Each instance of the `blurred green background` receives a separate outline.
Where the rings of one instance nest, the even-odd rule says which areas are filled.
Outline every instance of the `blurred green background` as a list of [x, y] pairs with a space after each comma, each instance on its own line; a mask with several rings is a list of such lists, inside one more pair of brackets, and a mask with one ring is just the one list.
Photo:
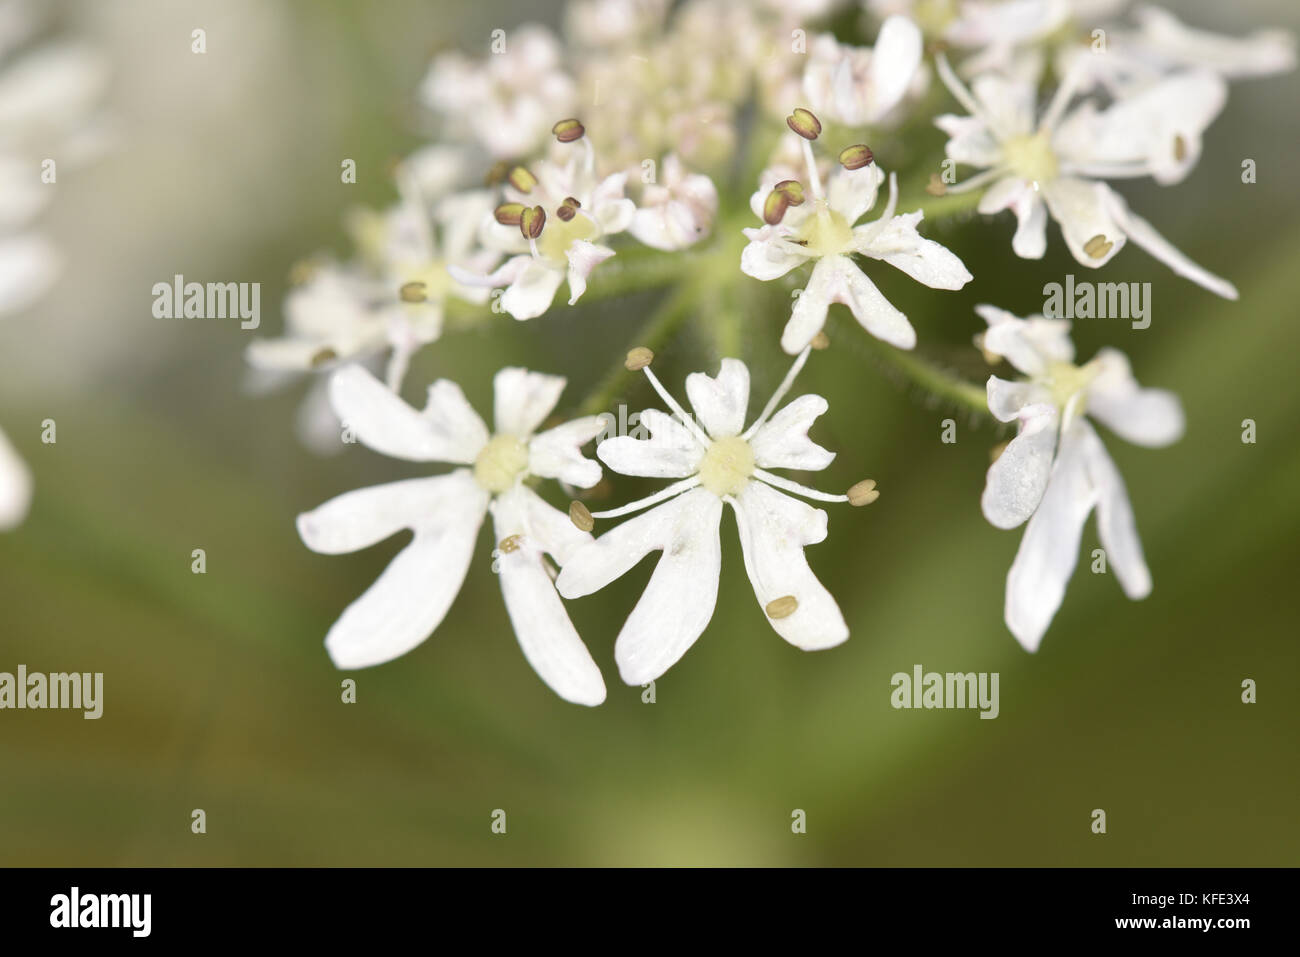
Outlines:
[[[1143, 450], [1102, 433], [1128, 484], [1156, 585], [1146, 602], [1128, 602], [1113, 577], [1079, 569], [1040, 652], [1026, 655], [1002, 624], [1004, 578], [1020, 538], [983, 520], [978, 502], [995, 430], [958, 414], [958, 443], [938, 441], [946, 410], [892, 380], [844, 314], [800, 382], [831, 400], [813, 435], [840, 455], [814, 482], [831, 490], [870, 475], [884, 494], [867, 510], [831, 507], [830, 536], [808, 559], [840, 602], [854, 634], [844, 647], [810, 655], [786, 645], [767, 625], [748, 583], [728, 511], [718, 612], [702, 639], [657, 685], [654, 705], [617, 680], [612, 640], [649, 574], [649, 563], [569, 610], [606, 676], [610, 700], [593, 711], [563, 703], [529, 669], [511, 632], [483, 536], [463, 592], [436, 636], [397, 662], [356, 674], [359, 701], [348, 706], [320, 641], [333, 620], [400, 548], [400, 538], [344, 558], [313, 555], [298, 542], [293, 516], [342, 491], [421, 472], [357, 446], [330, 460], [310, 456], [292, 436], [300, 387], [263, 399], [246, 395], [239, 325], [153, 320], [150, 287], [171, 277], [262, 282], [263, 333], [274, 331], [290, 265], [320, 247], [345, 251], [340, 217], [350, 204], [391, 200], [385, 164], [421, 142], [411, 130], [413, 92], [434, 49], [477, 45], [491, 28], [558, 16], [553, 5], [302, 2], [138, 3], [76, 5], [66, 22], [111, 54], [118, 149], [65, 181], [47, 224], [69, 258], [63, 283], [36, 311], [0, 324], [0, 422], [36, 475], [30, 520], [0, 540], [0, 670], [104, 671], [104, 718], [57, 711], [0, 713], [0, 865], [851, 864], [874, 865], [1294, 865], [1300, 862], [1297, 595], [1300, 235], [1295, 184], [1298, 75], [1236, 83], [1193, 175], [1177, 188], [1121, 184], [1134, 207], [1191, 256], [1238, 284], [1241, 302], [1222, 302], [1131, 247], [1092, 279], [1153, 283], [1153, 326], [1141, 333], [1114, 319], [1076, 323], [1081, 358], [1107, 343], [1129, 352], [1141, 382], [1178, 391], [1188, 411], [1188, 435], [1170, 450]], [[405, 389], [413, 402], [437, 375], [455, 377], [481, 412], [490, 410], [490, 374], [508, 362], [568, 375], [567, 413], [623, 353], [647, 303], [606, 302], [448, 337], [419, 356]], [[1007, 216], [929, 225], [927, 234], [955, 248], [977, 278], [958, 294], [933, 291], [877, 267], [881, 289], [912, 317], [926, 352], [979, 379], [974, 303], [989, 301], [1023, 314], [1041, 309], [1043, 284], [1078, 270], [1052, 225], [1046, 260], [1016, 260]], [[1001, 715], [891, 709], [889, 676], [919, 663], [927, 670], [1000, 672]], [[1300, 26], [1293, 3], [1178, 4], [1187, 21], [1236, 34], [1265, 25]], [[756, 408], [785, 371], [773, 315], [745, 316], [744, 354], [754, 372]], [[685, 334], [661, 353], [660, 374], [678, 395], [686, 372], [716, 366], [708, 339]], [[343, 156], [358, 160], [358, 184], [338, 183]], [[635, 381], [623, 397], [633, 411], [652, 403]], [[208, 30], [208, 54], [190, 54], [190, 30]], [[190, 574], [191, 549], [207, 550], [207, 575]], [[58, 421], [58, 444], [40, 444], [43, 418]], [[1108, 834], [1091, 834], [1091, 809], [1107, 810]], [[1240, 703], [1242, 679], [1258, 681], [1258, 704]], [[1245, 157], [1258, 161], [1258, 184], [1239, 182]], [[190, 833], [191, 809], [207, 811], [207, 834]], [[1241, 443], [1242, 419], [1258, 422], [1258, 444]], [[490, 833], [495, 808], [508, 812], [508, 834]], [[794, 808], [807, 812], [807, 834], [790, 833]], [[615, 502], [642, 489], [620, 481]]]

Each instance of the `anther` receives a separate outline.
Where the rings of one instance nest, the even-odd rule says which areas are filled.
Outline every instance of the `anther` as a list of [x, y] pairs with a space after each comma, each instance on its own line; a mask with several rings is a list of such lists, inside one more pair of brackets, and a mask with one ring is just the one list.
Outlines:
[[764, 202], [763, 213], [764, 222], [774, 226], [781, 222], [790, 205], [789, 200], [783, 192], [775, 189], [767, 197]]
[[864, 167], [872, 163], [874, 159], [874, 155], [871, 149], [863, 144], [858, 144], [845, 148], [839, 155], [839, 161], [846, 170], [856, 170]]
[[507, 537], [501, 540], [498, 545], [499, 551], [505, 554], [509, 554], [518, 550], [520, 546], [521, 535], [515, 534]]
[[816, 116], [805, 108], [796, 108], [786, 121], [790, 129], [800, 136], [807, 140], [816, 140], [822, 131], [822, 125]]
[[639, 371], [649, 366], [652, 362], [654, 358], [654, 353], [647, 347], [638, 346], [630, 350], [627, 354], [624, 365], [627, 370], [632, 372]]
[[503, 225], [512, 226], [518, 226], [526, 206], [520, 203], [506, 203], [497, 207], [494, 211], [494, 215], [497, 222]]
[[853, 485], [846, 493], [851, 506], [859, 507], [867, 505], [879, 498], [880, 493], [876, 486], [876, 481], [869, 479], [865, 479]]
[[509, 164], [503, 160], [499, 160], [492, 165], [485, 174], [484, 179], [484, 185], [488, 187], [494, 186], [505, 180], [510, 168]]
[[412, 281], [402, 285], [399, 290], [399, 297], [402, 302], [411, 303], [419, 303], [427, 301], [427, 285], [422, 281]]
[[326, 347], [317, 351], [310, 357], [309, 364], [311, 368], [318, 368], [338, 358], [338, 353], [332, 348]]
[[545, 224], [546, 216], [544, 208], [539, 205], [529, 208], [525, 208], [521, 215], [519, 227], [524, 239], [535, 240], [541, 236]]
[[788, 617], [798, 609], [798, 599], [792, 595], [786, 595], [769, 602], [765, 607], [766, 614], [773, 619], [782, 619]]
[[537, 185], [538, 181], [532, 173], [523, 167], [515, 166], [508, 175], [507, 179], [511, 186], [523, 193], [530, 193], [535, 186]]
[[1179, 162], [1184, 161], [1187, 155], [1187, 144], [1185, 139], [1180, 133], [1174, 137], [1174, 146], [1173, 151], [1175, 160]]
[[583, 532], [591, 532], [594, 528], [594, 519], [590, 511], [581, 501], [573, 500], [570, 505], [568, 514], [573, 525]]
[[820, 351], [828, 348], [830, 344], [829, 338], [824, 331], [820, 331], [809, 341], [812, 349]]
[[1084, 245], [1084, 252], [1094, 259], [1099, 259], [1105, 256], [1113, 246], [1113, 242], [1107, 240], [1103, 234], [1097, 234], [1090, 238]]
[[575, 118], [569, 118], [557, 122], [553, 127], [552, 131], [559, 142], [564, 143], [573, 142], [583, 137], [585, 130], [580, 121]]
[[947, 185], [938, 173], [932, 173], [924, 190], [930, 195], [936, 197], [942, 197], [948, 193]]

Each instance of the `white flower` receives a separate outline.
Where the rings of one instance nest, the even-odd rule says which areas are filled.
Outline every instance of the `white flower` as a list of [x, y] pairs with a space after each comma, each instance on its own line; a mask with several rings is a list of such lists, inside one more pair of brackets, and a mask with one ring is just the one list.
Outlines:
[[661, 166], [662, 181], [646, 185], [628, 231], [637, 240], [656, 249], [674, 251], [686, 248], [706, 236], [711, 229], [718, 210], [718, 195], [712, 180], [703, 174], [687, 173], [677, 154], [669, 154]]
[[566, 32], [578, 45], [589, 48], [618, 48], [641, 40], [662, 28], [668, 11], [668, 0], [570, 0], [565, 5], [565, 20]]
[[[875, 205], [883, 174], [874, 161], [855, 169], [839, 168], [832, 174], [825, 192], [807, 139], [802, 140], [811, 196], [805, 196], [802, 184], [774, 182], [783, 173], [769, 170], [751, 201], [751, 209], [767, 222], [763, 227], [743, 230], [750, 241], [742, 253], [741, 270], [759, 280], [772, 280], [807, 262], [816, 263], [806, 286], [796, 300], [781, 339], [782, 348], [791, 355], [803, 349], [823, 327], [830, 303], [845, 303], [868, 333], [906, 350], [915, 346], [916, 335], [906, 316], [889, 303], [851, 257], [855, 254], [884, 261], [931, 288], [958, 289], [973, 278], [958, 257], [941, 244], [922, 238], [917, 231], [923, 212], [896, 215], [897, 179], [891, 175], [888, 201], [880, 219], [858, 226], [853, 225]], [[772, 198], [778, 185], [801, 204], [780, 207], [780, 218], [773, 214]]]
[[911, 20], [902, 16], [890, 16], [882, 26], [874, 48], [852, 46], [838, 43], [833, 35], [823, 34], [816, 37], [810, 46], [802, 83], [803, 92], [813, 112], [831, 121], [851, 126], [860, 126], [879, 123], [904, 97], [916, 76], [921, 63], [922, 33]]
[[29, 509], [32, 493], [32, 481], [30, 472], [25, 464], [2, 431], [0, 431], [0, 531], [12, 529], [22, 522]]
[[0, 8], [0, 315], [18, 311], [30, 305], [50, 288], [60, 271], [60, 259], [52, 243], [27, 231], [55, 191], [38, 176], [44, 158], [57, 157], [60, 171], [82, 165], [102, 151], [105, 145], [105, 122], [95, 114], [107, 82], [108, 72], [104, 59], [94, 50], [64, 39], [22, 50], [37, 28], [32, 5], [11, 2]]
[[[790, 643], [806, 651], [831, 647], [848, 639], [848, 629], [836, 601], [811, 572], [802, 550], [826, 538], [827, 514], [783, 493], [791, 492], [821, 501], [848, 502], [848, 496], [823, 494], [767, 472], [771, 469], [823, 470], [835, 456], [809, 439], [807, 430], [828, 404], [818, 395], [803, 395], [773, 414], [808, 355], [805, 349], [757, 420], [744, 429], [750, 378], [743, 362], [723, 358], [718, 376], [688, 375], [685, 388], [701, 424], [692, 421], [646, 366], [645, 373], [675, 417], [654, 409], [642, 412], [640, 422], [651, 434], [646, 441], [623, 435], [600, 442], [596, 452], [609, 468], [624, 475], [679, 479], [651, 497], [592, 517], [614, 518], [654, 505], [654, 509], [611, 530], [564, 561], [556, 586], [566, 599], [592, 594], [628, 571], [653, 549], [662, 551], [647, 588], [618, 635], [614, 654], [624, 682], [637, 686], [658, 678], [686, 652], [707, 626], [715, 607], [721, 563], [720, 522], [724, 501], [735, 511], [746, 569], [758, 600], [774, 629]], [[856, 505], [876, 498], [871, 482], [854, 487]]]
[[1150, 175], [1161, 183], [1177, 182], [1187, 175], [1200, 153], [1202, 133], [1222, 107], [1227, 91], [1223, 80], [1209, 71], [1193, 70], [1172, 74], [1138, 93], [1100, 111], [1088, 100], [1066, 112], [1085, 73], [1077, 69], [1064, 79], [1043, 116], [1036, 120], [1036, 86], [1030, 82], [987, 73], [977, 78], [968, 91], [941, 55], [937, 62], [940, 76], [971, 116], [943, 115], [935, 123], [950, 136], [945, 152], [952, 161], [983, 168], [983, 172], [948, 190], [956, 193], [992, 184], [980, 199], [979, 212], [989, 214], [1012, 208], [1019, 221], [1012, 248], [1022, 258], [1042, 258], [1046, 247], [1046, 224], [1049, 213], [1059, 224], [1070, 251], [1079, 263], [1096, 269], [1110, 260], [1130, 238], [1179, 274], [1226, 298], [1237, 299], [1236, 287], [1190, 260], [1130, 209], [1124, 199], [1102, 180]]
[[490, 213], [484, 218], [481, 238], [485, 246], [511, 256], [490, 275], [477, 274], [468, 269], [452, 267], [451, 274], [463, 284], [507, 288], [500, 300], [502, 307], [516, 319], [525, 320], [541, 315], [549, 308], [561, 283], [567, 278], [572, 306], [584, 293], [591, 270], [616, 253], [601, 242], [605, 237], [624, 231], [631, 225], [637, 207], [624, 194], [627, 173], [622, 171], [599, 180], [595, 173], [594, 153], [585, 136], [574, 145], [569, 161], [562, 165], [545, 159], [526, 170], [516, 167], [505, 190], [507, 202], [498, 212], [511, 208], [542, 209], [541, 231], [536, 237], [525, 239], [516, 217], [511, 224]]
[[526, 155], [542, 144], [556, 118], [571, 114], [576, 94], [573, 80], [562, 70], [563, 49], [549, 29], [538, 25], [526, 25], [506, 31], [496, 42], [504, 43], [504, 49], [477, 60], [454, 51], [435, 58], [420, 92], [426, 105], [450, 119], [452, 133], [459, 127], [469, 130], [494, 158], [505, 159]]
[[507, 610], [525, 657], [546, 683], [564, 699], [589, 706], [603, 702], [606, 691], [599, 671], [575, 630], [553, 586], [546, 553], [561, 563], [592, 537], [576, 529], [565, 515], [542, 500], [524, 481], [533, 475], [588, 489], [600, 480], [601, 468], [578, 450], [602, 430], [602, 419], [593, 416], [572, 421], [540, 433], [536, 430], [558, 402], [566, 379], [505, 367], [494, 376], [495, 431], [492, 435], [455, 383], [442, 379], [431, 385], [426, 409], [417, 412], [359, 366], [345, 366], [332, 376], [329, 387], [335, 411], [362, 443], [384, 454], [412, 461], [449, 463], [461, 467], [440, 476], [404, 480], [346, 493], [297, 518], [298, 532], [309, 549], [326, 554], [346, 553], [372, 545], [405, 528], [415, 535], [371, 587], [347, 608], [327, 634], [326, 646], [337, 668], [363, 668], [392, 660], [422, 643], [441, 623], [464, 581], [483, 519], [491, 511], [498, 545], [495, 553]]
[[1084, 523], [1095, 506], [1100, 544], [1126, 595], [1135, 600], [1148, 596], [1152, 586], [1125, 485], [1085, 413], [1128, 441], [1147, 447], [1163, 447], [1182, 437], [1185, 419], [1177, 396], [1164, 390], [1139, 388], [1125, 355], [1107, 347], [1085, 366], [1075, 366], [1068, 321], [1036, 317], [1024, 320], [987, 305], [976, 309], [990, 326], [980, 341], [984, 350], [1004, 357], [1028, 379], [1014, 383], [991, 375], [987, 384], [989, 410], [1000, 422], [1018, 422], [1018, 432], [989, 469], [981, 504], [985, 517], [996, 527], [1008, 529], [1029, 521], [1007, 580], [1005, 618], [1009, 629], [1027, 650], [1035, 651], [1059, 606], [1076, 563]]

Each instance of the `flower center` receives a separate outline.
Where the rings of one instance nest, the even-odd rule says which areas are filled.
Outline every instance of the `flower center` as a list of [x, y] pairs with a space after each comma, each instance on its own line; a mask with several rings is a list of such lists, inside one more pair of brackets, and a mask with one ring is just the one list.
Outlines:
[[825, 200], [817, 200], [815, 212], [808, 217], [798, 232], [797, 237], [809, 251], [819, 257], [843, 253], [851, 250], [853, 243], [852, 228], [843, 215], [829, 208]]
[[600, 232], [595, 223], [582, 212], [578, 212], [571, 220], [565, 223], [558, 215], [548, 214], [543, 232], [537, 242], [539, 251], [544, 258], [561, 262], [566, 262], [566, 252], [574, 241], [595, 239]]
[[512, 434], [495, 435], [480, 452], [474, 463], [474, 477], [479, 485], [493, 494], [499, 494], [511, 488], [527, 468], [529, 459], [527, 446]]
[[1013, 172], [1021, 178], [1037, 183], [1047, 182], [1056, 178], [1059, 170], [1057, 158], [1051, 148], [1048, 131], [1044, 130], [1036, 133], [1012, 138], [1002, 144], [1003, 159]]
[[941, 36], [957, 18], [959, 13], [956, 0], [919, 0], [912, 8], [911, 15], [917, 24], [927, 36]]
[[706, 452], [699, 470], [701, 485], [718, 496], [739, 494], [751, 477], [755, 468], [754, 454], [748, 442], [737, 436], [720, 438], [712, 442]]
[[1043, 383], [1048, 388], [1057, 407], [1063, 410], [1073, 402], [1075, 414], [1082, 414], [1086, 407], [1086, 389], [1096, 374], [1095, 370], [1087, 365], [1080, 367], [1068, 362], [1056, 362], [1049, 364]]

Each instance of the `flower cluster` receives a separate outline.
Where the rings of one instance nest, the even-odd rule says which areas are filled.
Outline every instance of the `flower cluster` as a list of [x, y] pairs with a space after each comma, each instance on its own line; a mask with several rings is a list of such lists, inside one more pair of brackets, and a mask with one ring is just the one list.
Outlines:
[[[1117, 3], [866, 0], [867, 44], [848, 43], [825, 25], [848, 12], [835, 0], [742, 4], [713, 0], [570, 0], [563, 40], [542, 25], [494, 31], [485, 55], [443, 54], [430, 66], [419, 96], [438, 125], [438, 140], [397, 165], [395, 206], [353, 215], [354, 258], [308, 262], [285, 305], [285, 335], [251, 345], [248, 360], [267, 372], [323, 373], [303, 421], [343, 423], [366, 445], [389, 456], [453, 465], [449, 473], [347, 493], [298, 518], [303, 542], [318, 552], [354, 551], [408, 528], [414, 539], [331, 629], [325, 644], [340, 668], [371, 666], [410, 651], [441, 623], [468, 570], [481, 522], [491, 514], [505, 605], [527, 660], [563, 699], [593, 706], [605, 699], [605, 683], [564, 607], [625, 574], [652, 550], [662, 554], [614, 644], [619, 674], [630, 685], [653, 681], [681, 658], [711, 621], [718, 589], [723, 505], [735, 511], [746, 571], [766, 620], [788, 642], [807, 651], [840, 644], [850, 632], [838, 605], [810, 568], [803, 549], [827, 538], [827, 513], [800, 500], [866, 505], [880, 494], [870, 479], [837, 494], [803, 487], [776, 470], [821, 471], [834, 457], [807, 434], [828, 403], [813, 393], [781, 405], [796, 376], [829, 341], [824, 326], [836, 302], [889, 351], [915, 349], [918, 329], [877, 287], [881, 261], [931, 289], [959, 290], [974, 278], [958, 254], [924, 233], [928, 201], [1017, 218], [1011, 250], [1022, 259], [1045, 256], [1051, 218], [1078, 264], [1100, 269], [1130, 242], [1219, 297], [1238, 298], [1232, 283], [1193, 261], [1133, 210], [1111, 182], [1144, 177], [1163, 187], [1182, 183], [1199, 160], [1205, 131], [1224, 108], [1228, 80], [1292, 69], [1294, 40], [1276, 31], [1232, 39], [1191, 29], [1167, 12]], [[1126, 489], [1088, 417], [1138, 445], [1165, 446], [1183, 433], [1182, 409], [1172, 393], [1139, 388], [1123, 355], [1111, 348], [1076, 366], [1067, 322], [980, 306], [979, 349], [1025, 376], [987, 380], [987, 414], [1017, 430], [989, 470], [981, 507], [996, 528], [1027, 527], [1007, 582], [1006, 625], [1026, 649], [1035, 650], [1063, 599], [1087, 516], [1096, 508], [1100, 537], [1125, 594], [1142, 599], [1152, 588]], [[627, 353], [625, 369], [642, 372], [667, 409], [642, 412], [645, 437], [606, 436], [589, 459], [580, 450], [604, 430], [591, 413], [542, 428], [560, 402], [566, 379], [510, 367], [495, 376], [495, 426], [490, 430], [451, 381], [436, 381], [421, 412], [399, 395], [414, 354], [454, 325], [541, 317], [561, 307], [658, 286], [675, 289], [654, 339]], [[652, 350], [695, 311], [694, 294], [722, 302], [754, 279], [791, 293], [793, 305], [743, 318], [746, 339], [764, 340], [769, 318], [783, 324], [768, 340], [794, 359], [789, 375], [755, 419], [749, 420], [749, 369], [720, 338], [718, 373], [688, 375], [689, 415], [651, 369]], [[644, 500], [592, 514], [579, 494], [566, 515], [534, 490], [554, 478], [570, 496], [601, 482], [602, 464], [615, 474], [672, 480]], [[882, 169], [877, 154], [901, 165], [936, 128], [946, 137], [942, 171], [920, 170], [925, 189], [904, 189], [914, 169]], [[642, 512], [593, 538], [596, 524]]]

